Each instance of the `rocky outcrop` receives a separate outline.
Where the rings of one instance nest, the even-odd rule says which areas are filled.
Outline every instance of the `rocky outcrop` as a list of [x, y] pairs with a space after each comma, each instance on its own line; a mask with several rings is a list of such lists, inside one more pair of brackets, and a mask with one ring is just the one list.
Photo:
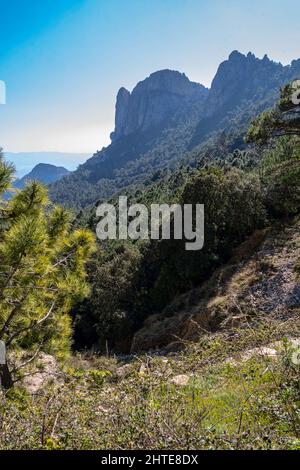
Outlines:
[[124, 88], [121, 88], [117, 96], [115, 124], [115, 131], [110, 135], [113, 142], [123, 137], [129, 135], [137, 131], [144, 131], [148, 129], [166, 124], [173, 117], [174, 113], [192, 103], [196, 100], [203, 102], [208, 94], [208, 90], [202, 85], [192, 82], [183, 74], [176, 71], [167, 70], [163, 70], [154, 73], [137, 85], [131, 93]]
[[229, 127], [230, 119], [243, 115], [246, 127], [253, 117], [263, 111], [274, 106], [279, 97], [281, 87], [292, 80], [300, 77], [300, 60], [295, 60], [289, 65], [285, 66], [269, 59], [267, 55], [260, 59], [250, 52], [246, 55], [234, 50], [227, 60], [221, 63], [213, 80], [211, 88], [203, 110], [203, 114], [198, 124], [194, 137], [191, 142], [190, 149], [201, 143], [208, 137], [211, 132], [225, 129]]
[[263, 109], [274, 104], [275, 100], [279, 97], [280, 87], [286, 83], [300, 76], [300, 60], [294, 60], [291, 65], [285, 66], [269, 59], [267, 55], [260, 59], [250, 52], [246, 55], [234, 50], [227, 60], [220, 64], [210, 90], [197, 83], [191, 82], [185, 75], [175, 71], [167, 70], [157, 71], [139, 83], [131, 93], [122, 87], [117, 95], [115, 126], [115, 131], [111, 134], [112, 142], [139, 130], [143, 130], [160, 125], [170, 119], [177, 110], [195, 101], [205, 102], [203, 113], [199, 126], [205, 129], [207, 125], [206, 121], [212, 119], [214, 125], [223, 117], [241, 105], [245, 105], [249, 102], [261, 103]]
[[119, 91], [117, 97], [116, 105], [115, 120], [115, 133], [111, 133], [112, 140], [121, 136], [126, 134], [126, 128], [129, 110], [130, 99], [131, 95], [129, 91], [122, 87]]
[[250, 52], [246, 56], [237, 51], [232, 52], [227, 60], [220, 64], [212, 85], [205, 108], [205, 117], [209, 117], [217, 113], [230, 111], [245, 100], [249, 100], [253, 101], [264, 97], [275, 91], [279, 94], [279, 89], [285, 77], [285, 69], [282, 64], [271, 61], [266, 55], [263, 59], [260, 59]]
[[24, 377], [22, 381], [22, 384], [30, 394], [35, 394], [48, 385], [52, 383], [57, 387], [61, 386], [63, 382], [63, 374], [55, 358], [51, 355], [40, 352], [37, 358], [37, 360], [33, 365], [29, 374]]

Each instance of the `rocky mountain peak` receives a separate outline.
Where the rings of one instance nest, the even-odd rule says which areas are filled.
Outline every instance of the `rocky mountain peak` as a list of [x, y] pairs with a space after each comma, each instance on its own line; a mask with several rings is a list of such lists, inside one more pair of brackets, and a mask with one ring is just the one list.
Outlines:
[[[237, 50], [234, 50], [229, 56], [229, 61], [240, 61], [244, 60], [245, 56]], [[249, 58], [252, 55], [250, 51], [249, 53]]]
[[137, 131], [142, 131], [159, 126], [163, 126], [180, 108], [185, 107], [196, 100], [202, 101], [206, 98], [208, 91], [205, 87], [197, 83], [192, 82], [182, 73], [166, 69], [153, 73], [146, 79], [138, 83], [131, 93], [124, 88], [120, 89], [117, 96], [115, 124], [115, 131], [110, 135], [113, 142], [125, 136]]
[[206, 105], [206, 117], [213, 116], [216, 112], [227, 111], [234, 108], [247, 99], [252, 99], [258, 95], [263, 88], [265, 93], [269, 90], [279, 88], [282, 83], [282, 79], [284, 72], [284, 68], [282, 64], [271, 61], [266, 54], [263, 59], [257, 58], [254, 54], [250, 52], [246, 55], [234, 50], [230, 55], [228, 59], [221, 64], [213, 81], [212, 85]]

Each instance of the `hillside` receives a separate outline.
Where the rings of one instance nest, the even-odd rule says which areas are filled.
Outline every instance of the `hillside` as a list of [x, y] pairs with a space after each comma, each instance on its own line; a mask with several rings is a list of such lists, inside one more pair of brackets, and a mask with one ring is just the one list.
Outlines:
[[260, 60], [250, 53], [246, 56], [235, 51], [220, 66], [209, 90], [198, 84], [189, 81], [185, 75], [175, 71], [165, 70], [157, 72], [138, 84], [131, 93], [122, 87], [118, 93], [116, 108], [116, 123], [111, 145], [103, 149], [82, 165], [73, 174], [50, 186], [50, 196], [55, 201], [71, 207], [82, 208], [102, 198], [108, 198], [120, 191], [140, 185], [159, 170], [165, 171], [184, 165], [198, 162], [202, 147], [212, 138], [217, 139], [220, 134], [225, 133], [231, 139], [230, 149], [245, 148], [243, 137], [253, 117], [274, 105], [279, 96], [279, 88], [300, 75], [300, 60], [296, 60], [287, 66], [272, 61], [266, 56]]
[[[24, 449], [33, 445], [37, 449], [219, 449], [299, 449], [299, 391], [298, 387], [300, 322], [299, 316], [300, 288], [294, 270], [296, 260], [300, 253], [299, 218], [290, 223], [279, 224], [266, 231], [257, 233], [237, 249], [235, 257], [225, 266], [218, 270], [206, 284], [172, 303], [168, 310], [174, 315], [163, 322], [153, 318], [147, 324], [149, 333], [146, 339], [144, 332], [137, 333], [136, 342], [155, 337], [156, 345], [173, 322], [173, 331], [169, 331], [169, 341], [176, 342], [185, 349], [174, 354], [174, 347], [157, 350], [155, 354], [107, 357], [84, 354], [75, 356], [62, 366], [53, 357], [42, 354], [18, 387], [6, 400], [0, 436], [0, 447], [6, 449]], [[0, 395], [0, 407], [5, 398]]]
[[270, 319], [282, 320], [297, 319], [300, 312], [300, 280], [296, 273], [295, 268], [300, 256], [300, 219], [298, 218], [291, 224], [280, 223], [271, 228], [256, 232], [237, 249], [229, 262], [216, 271], [210, 279], [202, 285], [174, 299], [160, 315], [151, 316], [147, 319], [143, 328], [135, 334], [132, 346], [132, 351], [148, 351], [152, 349], [161, 348], [169, 351], [180, 348], [188, 341], [195, 340], [205, 332], [225, 331], [234, 327], [245, 326], [254, 319], [260, 318], [264, 321]]

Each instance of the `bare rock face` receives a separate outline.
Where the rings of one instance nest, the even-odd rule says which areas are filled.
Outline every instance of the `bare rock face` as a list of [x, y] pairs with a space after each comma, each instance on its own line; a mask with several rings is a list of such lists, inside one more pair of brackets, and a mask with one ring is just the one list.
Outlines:
[[265, 54], [264, 59], [260, 59], [250, 52], [246, 56], [237, 51], [233, 51], [227, 60], [221, 64], [213, 81], [209, 96], [206, 105], [206, 116], [209, 117], [220, 111], [229, 111], [245, 100], [262, 99], [270, 94], [273, 90], [277, 90], [279, 95], [279, 87], [283, 84], [286, 71], [282, 64], [271, 61]]
[[211, 132], [214, 132], [228, 127], [230, 118], [233, 116], [245, 115], [247, 122], [251, 118], [265, 110], [274, 106], [280, 95], [280, 88], [287, 83], [300, 76], [300, 60], [295, 60], [289, 65], [285, 66], [269, 59], [267, 55], [260, 59], [250, 52], [246, 55], [234, 50], [227, 60], [221, 63], [213, 80], [211, 88], [207, 99], [205, 103], [202, 116], [199, 122], [190, 146], [192, 148], [201, 143], [206, 139]]
[[127, 115], [128, 117], [130, 98], [131, 96], [129, 91], [124, 88], [121, 88], [118, 93], [117, 98], [116, 106], [115, 125], [115, 132], [111, 134], [111, 139], [113, 140], [118, 138], [118, 136], [124, 135], [126, 131]]
[[154, 73], [137, 85], [131, 93], [124, 88], [121, 88], [117, 96], [115, 126], [115, 131], [110, 135], [113, 142], [120, 138], [140, 130], [142, 131], [165, 124], [173, 117], [174, 113], [192, 103], [196, 100], [202, 101], [206, 98], [208, 91], [204, 86], [190, 81], [185, 75], [175, 71], [167, 70], [163, 70]]

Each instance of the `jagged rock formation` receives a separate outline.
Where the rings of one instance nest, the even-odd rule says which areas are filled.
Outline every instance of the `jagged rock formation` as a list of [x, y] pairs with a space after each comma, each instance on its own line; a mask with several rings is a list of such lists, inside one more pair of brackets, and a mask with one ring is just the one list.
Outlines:
[[256, 58], [254, 54], [250, 53], [246, 56], [236, 51], [230, 54], [229, 59], [221, 64], [214, 79], [205, 108], [205, 117], [209, 117], [217, 113], [223, 113], [229, 111], [241, 103], [245, 100], [251, 100], [265, 96], [277, 89], [279, 94], [279, 88], [284, 80], [284, 75], [285, 69], [280, 63], [276, 63], [270, 60], [266, 56], [261, 60]]
[[203, 115], [199, 122], [193, 139], [190, 148], [202, 142], [209, 133], [220, 128], [226, 127], [224, 120], [231, 114], [235, 116], [240, 113], [252, 116], [274, 105], [275, 101], [279, 98], [280, 88], [285, 84], [300, 76], [300, 60], [293, 61], [291, 65], [285, 66], [269, 59], [267, 55], [260, 59], [250, 52], [246, 56], [237, 51], [233, 51], [227, 60], [221, 63], [215, 76], [205, 104]]
[[185, 75], [175, 71], [167, 70], [163, 70], [154, 73], [137, 85], [131, 93], [124, 88], [121, 88], [117, 96], [115, 124], [115, 131], [111, 134], [112, 142], [137, 131], [145, 131], [150, 128], [156, 127], [168, 122], [179, 109], [196, 101], [204, 101], [208, 94], [208, 90], [204, 86], [190, 81]]

